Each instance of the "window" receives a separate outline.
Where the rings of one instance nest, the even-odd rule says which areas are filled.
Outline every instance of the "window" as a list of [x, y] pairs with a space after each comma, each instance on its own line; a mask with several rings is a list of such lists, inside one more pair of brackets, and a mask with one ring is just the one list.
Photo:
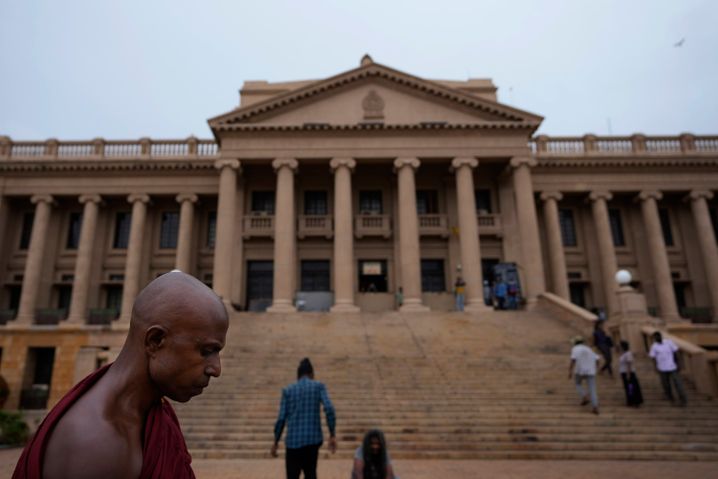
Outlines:
[[360, 214], [382, 214], [383, 210], [382, 196], [382, 192], [378, 190], [373, 190], [369, 191], [359, 191], [359, 208]]
[[301, 262], [301, 291], [307, 292], [316, 291], [330, 291], [330, 262], [327, 260], [305, 260]]
[[31, 237], [34, 219], [34, 213], [28, 212], [23, 215], [22, 229], [21, 232], [20, 243], [19, 247], [22, 251], [28, 249]]
[[586, 308], [585, 295], [585, 290], [586, 286], [585, 283], [573, 282], [569, 283], [570, 297], [571, 302], [576, 305], [582, 308]]
[[573, 247], [577, 246], [577, 238], [573, 212], [571, 209], [559, 209], [559, 220], [562, 239], [563, 246], [568, 247]]
[[131, 213], [127, 212], [117, 212], [115, 218], [115, 227], [113, 243], [113, 248], [120, 249], [125, 249], [128, 247], [131, 224]]
[[161, 219], [160, 242], [160, 249], [173, 249], [177, 247], [177, 241], [179, 225], [179, 214], [176, 212], [164, 212]]
[[208, 222], [207, 233], [206, 246], [211, 249], [214, 249], [215, 245], [216, 237], [216, 229], [217, 211], [212, 211], [208, 213]]
[[82, 220], [82, 214], [78, 212], [74, 212], [69, 214], [69, 223], [67, 239], [66, 244], [66, 249], [77, 249], [79, 245], [80, 235]]
[[72, 285], [60, 285], [57, 287], [58, 295], [58, 301], [57, 305], [58, 309], [69, 310], [72, 294]]
[[614, 245], [615, 246], [625, 246], [625, 240], [621, 217], [621, 213], [619, 209], [608, 209], [610, 226]]
[[304, 196], [304, 215], [328, 215], [328, 206], [327, 191], [305, 191]]
[[417, 190], [416, 193], [417, 209], [417, 213], [421, 215], [430, 214], [436, 214], [439, 212], [438, 203], [438, 194], [437, 190]]
[[422, 292], [442, 292], [446, 291], [446, 287], [444, 271], [444, 260], [425, 259], [421, 259], [421, 266]]
[[476, 209], [479, 214], [487, 214], [492, 213], [491, 198], [491, 194], [490, 190], [480, 189], [475, 191], [475, 197]]
[[107, 293], [106, 300], [105, 304], [107, 309], [114, 309], [120, 311], [122, 303], [123, 286], [119, 285], [109, 285], [106, 287]]
[[674, 246], [674, 239], [672, 233], [669, 213], [668, 209], [660, 208], [659, 211], [659, 215], [665, 246]]
[[275, 195], [273, 191], [252, 191], [251, 211], [255, 213], [263, 213], [269, 215], [274, 215], [275, 209]]

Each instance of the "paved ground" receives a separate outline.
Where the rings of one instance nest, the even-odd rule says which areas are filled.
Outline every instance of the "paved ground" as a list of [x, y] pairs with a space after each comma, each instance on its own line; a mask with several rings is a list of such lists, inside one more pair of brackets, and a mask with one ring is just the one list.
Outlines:
[[[449, 461], [409, 461], [397, 460], [395, 463], [396, 471], [402, 479], [470, 478], [471, 479], [492, 478], [509, 479], [604, 479], [608, 477], [618, 477], [622, 479], [689, 479], [715, 479], [718, 475], [718, 463], [683, 462], [597, 461]], [[283, 463], [282, 459], [270, 460], [198, 460], [193, 463], [197, 479], [281, 479], [283, 475]], [[351, 463], [345, 460], [324, 460], [320, 462], [318, 475], [323, 479], [348, 479], [350, 471]], [[0, 478], [10, 478], [15, 464], [20, 454], [20, 449], [0, 450]]]

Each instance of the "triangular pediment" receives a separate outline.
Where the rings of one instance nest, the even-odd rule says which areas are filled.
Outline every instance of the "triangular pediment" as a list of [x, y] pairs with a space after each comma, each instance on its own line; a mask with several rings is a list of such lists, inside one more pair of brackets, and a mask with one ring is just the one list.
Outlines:
[[535, 129], [539, 127], [542, 117], [429, 81], [406, 74], [375, 63], [367, 63], [359, 68], [325, 80], [318, 81], [254, 104], [240, 108], [209, 120], [210, 126], [215, 132], [219, 130], [279, 128], [301, 129], [306, 128], [344, 128], [369, 125], [392, 128], [404, 126], [409, 127], [501, 127]]

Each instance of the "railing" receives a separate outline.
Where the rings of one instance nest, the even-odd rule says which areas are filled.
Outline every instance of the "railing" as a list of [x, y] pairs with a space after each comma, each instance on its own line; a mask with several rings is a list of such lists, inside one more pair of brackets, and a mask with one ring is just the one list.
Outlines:
[[94, 325], [110, 325], [112, 321], [118, 318], [120, 313], [119, 309], [115, 308], [105, 308], [101, 309], [90, 309], [87, 324]]
[[391, 224], [389, 215], [369, 214], [355, 215], [355, 237], [360, 238], [367, 236], [381, 236], [388, 239], [391, 235]]
[[328, 215], [300, 215], [298, 218], [298, 227], [297, 234], [300, 239], [310, 236], [323, 236], [328, 239], [333, 236], [332, 218]]
[[491, 236], [489, 235], [502, 236], [502, 229], [501, 214], [478, 213], [477, 219], [479, 235]]
[[260, 237], [272, 237], [274, 233], [274, 215], [263, 215], [250, 215], [243, 218], [243, 238]]
[[93, 159], [116, 158], [151, 158], [214, 157], [218, 155], [218, 144], [213, 140], [202, 140], [192, 137], [182, 140], [154, 140], [147, 138], [129, 141], [121, 140], [105, 140], [100, 138], [89, 141], [60, 141], [52, 139], [43, 142], [31, 141], [14, 141], [7, 137], [0, 137], [0, 159], [27, 159], [36, 158], [47, 159], [60, 158], [67, 159], [84, 158]]
[[52, 309], [46, 309], [37, 309], [35, 313], [35, 324], [40, 325], [56, 325], [67, 317], [67, 309], [62, 308]]
[[617, 136], [601, 137], [594, 135], [585, 135], [581, 137], [551, 137], [544, 135], [540, 135], [532, 139], [530, 146], [533, 153], [540, 156], [577, 156], [590, 155], [671, 154], [718, 153], [718, 136], [697, 136], [690, 134], [685, 134], [678, 136], [647, 136], [639, 134], [635, 134], [631, 136]]
[[441, 214], [421, 214], [418, 216], [419, 220], [419, 233], [423, 236], [437, 236], [448, 237], [449, 233], [447, 215]]
[[16, 310], [8, 309], [2, 309], [4, 310], [0, 310], [0, 325], [5, 325], [9, 321], [13, 320], [16, 316], [17, 311]]

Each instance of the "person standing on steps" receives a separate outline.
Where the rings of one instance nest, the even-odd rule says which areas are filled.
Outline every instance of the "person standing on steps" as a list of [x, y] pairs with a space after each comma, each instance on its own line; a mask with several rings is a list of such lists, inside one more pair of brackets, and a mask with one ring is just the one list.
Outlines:
[[621, 341], [620, 344], [622, 354], [619, 359], [619, 371], [623, 382], [627, 405], [631, 407], [639, 407], [643, 402], [642, 394], [639, 382], [635, 372], [633, 353], [632, 355], [628, 341]]
[[599, 320], [594, 325], [594, 331], [593, 336], [594, 346], [600, 351], [604, 358], [605, 363], [601, 369], [600, 372], [608, 371], [610, 377], [613, 378], [612, 361], [612, 351], [614, 344], [610, 336], [607, 335], [603, 329], [604, 322]]
[[[573, 375], [578, 393], [582, 399], [581, 406], [585, 405], [589, 403], [589, 395], [592, 406], [592, 412], [597, 415], [599, 414], [599, 405], [595, 379], [597, 364], [600, 358], [593, 350], [584, 344], [584, 340], [582, 336], [577, 336], [573, 338], [574, 345], [571, 352], [571, 359], [568, 376], [570, 380]], [[583, 384], [584, 380], [587, 384], [588, 388], [588, 394], [585, 390]]]
[[283, 389], [279, 413], [274, 429], [274, 442], [270, 452], [273, 457], [277, 457], [278, 444], [285, 426], [287, 424], [287, 434], [285, 439], [286, 453], [285, 463], [287, 479], [298, 479], [303, 470], [305, 479], [316, 479], [316, 472], [318, 457], [318, 452], [323, 443], [323, 437], [319, 405], [323, 406], [330, 434], [329, 447], [332, 454], [336, 452], [335, 419], [335, 412], [324, 384], [314, 380], [314, 372], [312, 364], [308, 358], [304, 358], [300, 363], [297, 372], [297, 382]]
[[454, 287], [455, 301], [455, 310], [460, 312], [464, 312], [465, 288], [466, 284], [462, 277], [458, 276], [455, 283]]
[[656, 369], [660, 376], [661, 382], [664, 392], [665, 398], [674, 403], [674, 398], [672, 391], [671, 382], [673, 384], [679, 397], [679, 406], [684, 407], [688, 404], [681, 379], [678, 372], [678, 362], [676, 358], [676, 353], [680, 350], [671, 339], [663, 339], [661, 333], [657, 331], [653, 335], [654, 342], [651, 347], [648, 355], [655, 360]]
[[505, 304], [507, 293], [507, 285], [502, 280], [498, 280], [495, 285], [494, 290], [494, 294], [496, 298], [497, 302], [497, 309], [504, 310], [506, 306]]

